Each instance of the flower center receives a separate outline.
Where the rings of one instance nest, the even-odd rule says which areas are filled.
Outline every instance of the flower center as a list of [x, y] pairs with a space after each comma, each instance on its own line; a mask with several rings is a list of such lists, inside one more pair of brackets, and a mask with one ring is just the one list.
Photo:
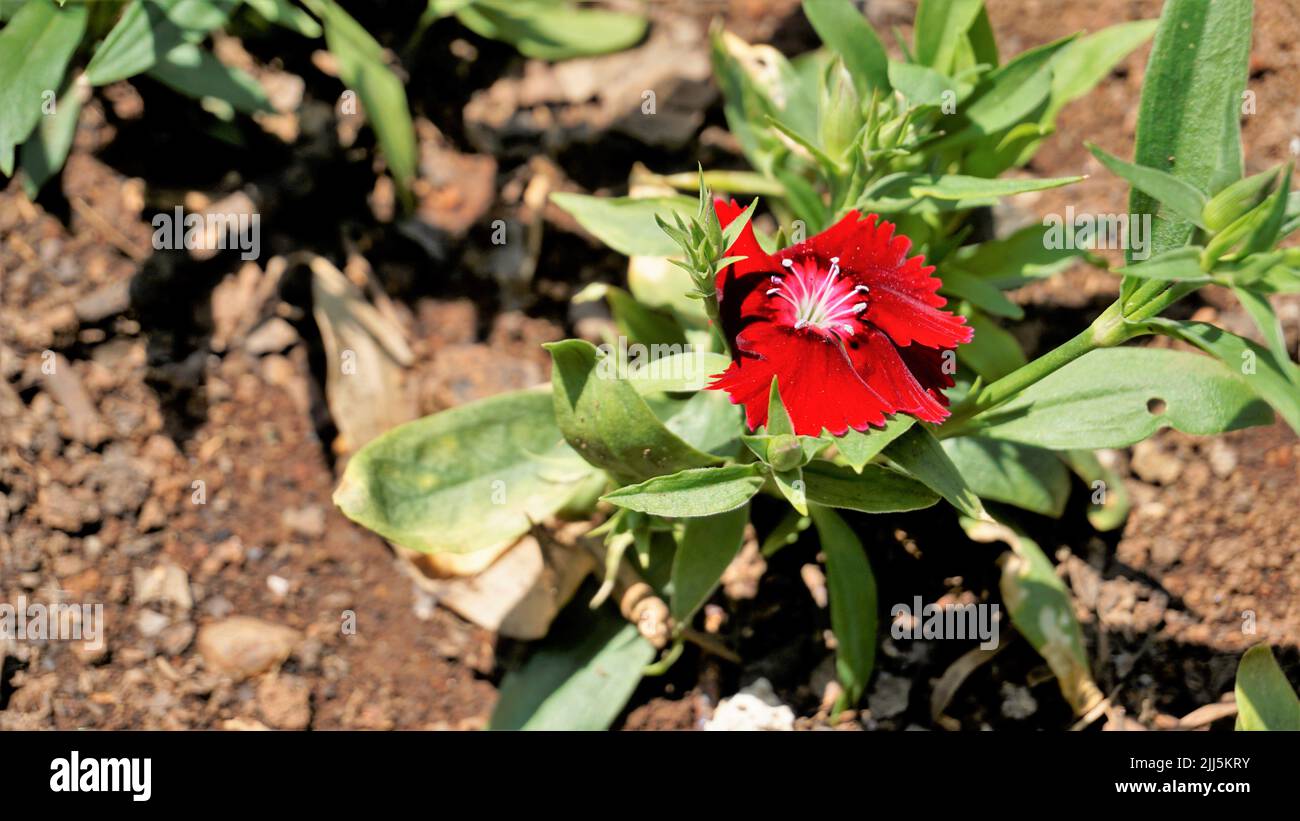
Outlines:
[[842, 276], [838, 257], [831, 257], [829, 269], [822, 270], [815, 260], [809, 259], [799, 262], [789, 259], [781, 260], [786, 271], [784, 275], [770, 277], [774, 286], [765, 292], [769, 297], [784, 303], [778, 306], [779, 315], [796, 330], [810, 328], [839, 337], [854, 334], [856, 329], [855, 323], [868, 306], [869, 286], [856, 285]]

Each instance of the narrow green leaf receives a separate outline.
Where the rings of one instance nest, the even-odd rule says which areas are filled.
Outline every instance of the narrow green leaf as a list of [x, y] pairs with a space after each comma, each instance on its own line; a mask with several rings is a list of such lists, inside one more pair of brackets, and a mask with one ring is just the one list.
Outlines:
[[223, 26], [232, 11], [238, 4], [238, 0], [130, 0], [118, 21], [96, 50], [86, 69], [86, 78], [94, 86], [104, 85], [145, 72], [163, 56], [183, 42], [198, 43], [212, 30]]
[[1007, 237], [962, 247], [949, 258], [948, 267], [956, 266], [967, 272], [985, 279], [1000, 289], [1016, 288], [1034, 280], [1049, 277], [1066, 269], [1077, 260], [1086, 256], [1086, 249], [1066, 248], [1062, 237], [1053, 237], [1051, 225], [1032, 225], [1018, 231]]
[[195, 98], [215, 97], [228, 103], [236, 110], [244, 113], [267, 112], [272, 110], [269, 100], [259, 83], [244, 71], [224, 64], [208, 51], [190, 43], [181, 43], [159, 59], [147, 72], [150, 76], [179, 92]]
[[864, 99], [869, 98], [872, 89], [889, 90], [888, 58], [883, 45], [861, 11], [848, 0], [805, 0], [803, 7], [804, 13], [824, 44], [840, 55], [853, 77], [859, 93]]
[[355, 91], [365, 109], [368, 122], [375, 133], [386, 162], [405, 204], [410, 205], [410, 186], [416, 176], [418, 159], [415, 134], [403, 84], [385, 62], [383, 49], [370, 34], [333, 0], [307, 0], [309, 7], [322, 19], [327, 47], [338, 63], [340, 78], [348, 88]]
[[934, 435], [924, 425], [913, 426], [886, 448], [884, 452], [885, 456], [943, 497], [961, 513], [974, 519], [983, 519], [986, 515], [981, 502], [963, 478]]
[[950, 72], [960, 43], [983, 10], [983, 0], [921, 0], [915, 16], [913, 47], [916, 62], [932, 67], [945, 74]]
[[267, 21], [298, 33], [311, 39], [320, 38], [322, 31], [319, 23], [305, 11], [292, 3], [292, 0], [243, 0]]
[[926, 196], [942, 200], [970, 200], [991, 199], [1023, 193], [1050, 189], [1067, 185], [1083, 180], [1082, 176], [1056, 178], [990, 179], [952, 174], [935, 177], [920, 176], [909, 185], [909, 193], [913, 196]]
[[[1144, 79], [1136, 137], [1135, 164], [1168, 172], [1197, 189], [1213, 195], [1242, 174], [1239, 110], [1247, 77], [1251, 34], [1252, 0], [1170, 0], [1164, 5]], [[1130, 194], [1130, 212], [1154, 215], [1151, 252], [1158, 254], [1186, 244], [1194, 231], [1194, 222], [1173, 214], [1159, 216], [1155, 198], [1137, 189]]]
[[1081, 628], [1074, 614], [1074, 606], [1070, 595], [1051, 562], [1039, 546], [1022, 532], [995, 522], [962, 522], [972, 539], [980, 542], [1003, 541], [1013, 549], [1003, 564], [1000, 586], [1003, 601], [1016, 628], [1045, 660], [1057, 679], [1063, 695], [1077, 715], [1085, 714], [1104, 698], [1092, 678]]
[[[59, 9], [47, 0], [29, 0], [0, 31], [0, 123], [0, 172], [5, 176], [13, 175], [15, 148], [29, 137], [40, 121], [46, 104], [54, 101], [53, 96], [61, 86], [66, 68], [86, 27], [87, 12], [85, 6], [77, 5]], [[57, 116], [57, 103], [54, 111], [45, 116]]]
[[74, 90], [68, 90], [58, 99], [54, 113], [43, 118], [32, 135], [22, 146], [19, 157], [19, 164], [24, 173], [24, 189], [30, 199], [35, 199], [42, 186], [62, 168], [75, 138], [77, 122], [82, 106], [78, 93]]
[[1181, 220], [1202, 227], [1202, 215], [1208, 200], [1205, 194], [1194, 185], [1170, 173], [1154, 168], [1126, 162], [1089, 143], [1088, 148], [1097, 159], [1112, 172], [1128, 181], [1136, 190], [1165, 205]]
[[1026, 364], [1027, 359], [1017, 339], [994, 320], [979, 311], [971, 311], [968, 315], [968, 323], [974, 330], [974, 337], [971, 343], [959, 347], [957, 351], [958, 360], [967, 365], [987, 383], [994, 381]]
[[719, 583], [723, 572], [739, 552], [743, 542], [745, 527], [749, 519], [749, 507], [745, 505], [732, 511], [708, 517], [688, 519], [672, 566], [670, 613], [676, 625], [688, 625], [695, 614], [707, 601]]
[[961, 144], [1003, 131], [1023, 122], [1039, 120], [1036, 114], [1048, 99], [1052, 88], [1052, 76], [1051, 62], [1056, 55], [1073, 41], [1073, 35], [1023, 52], [1007, 64], [988, 75], [977, 88], [972, 99], [959, 114], [971, 124], [950, 139], [953, 143]]
[[641, 679], [643, 669], [654, 657], [654, 647], [638, 633], [636, 626], [621, 619], [610, 606], [593, 611], [586, 604], [588, 598], [578, 594], [553, 625], [550, 632], [520, 669], [505, 674], [488, 727], [493, 730], [605, 730], [618, 717]]
[[1125, 447], [1142, 440], [1166, 426], [1200, 436], [1272, 423], [1273, 414], [1258, 398], [1245, 379], [1215, 359], [1181, 351], [1126, 347], [1092, 351], [1029, 387], [1015, 399], [974, 418], [976, 428], [985, 436], [1058, 450], [1084, 448]]
[[526, 56], [538, 59], [555, 61], [620, 51], [635, 45], [644, 35], [648, 21], [640, 15], [601, 9], [580, 8], [566, 3], [547, 2], [543, 0], [477, 0], [457, 10], [456, 14], [461, 23], [482, 36], [509, 43]]
[[832, 510], [814, 505], [811, 514], [818, 530], [822, 551], [826, 557], [826, 573], [832, 629], [836, 639], [836, 669], [848, 705], [855, 705], [862, 698], [874, 667], [878, 625], [876, 585], [869, 561], [861, 543], [850, 527]]
[[347, 517], [400, 545], [417, 551], [463, 553], [500, 545], [527, 532], [532, 522], [542, 521], [566, 504], [576, 485], [595, 472], [566, 446], [554, 420], [551, 395], [542, 389], [500, 395], [461, 406], [399, 426], [368, 443], [350, 460], [333, 500]]
[[1024, 310], [1013, 302], [989, 281], [956, 268], [949, 268], [943, 272], [941, 291], [944, 295], [966, 300], [989, 314], [1018, 320], [1024, 318]]
[[1300, 392], [1300, 370], [1291, 360], [1284, 333], [1280, 320], [1268, 300], [1267, 295], [1244, 287], [1234, 287], [1233, 291], [1263, 336], [1275, 360], [1287, 374]]
[[1160, 253], [1149, 259], [1118, 269], [1117, 273], [1135, 278], [1175, 281], [1208, 282], [1210, 278], [1201, 267], [1201, 259], [1205, 249], [1200, 246], [1185, 246]]
[[1237, 731], [1300, 731], [1300, 699], [1278, 664], [1269, 646], [1262, 643], [1251, 648], [1243, 655], [1237, 671], [1235, 693], [1238, 710], [1236, 725]]
[[603, 499], [617, 506], [654, 515], [676, 518], [710, 516], [732, 510], [745, 504], [761, 489], [764, 479], [756, 464], [723, 467], [690, 469], [666, 476], [655, 477], [638, 484], [626, 486], [605, 495]]
[[551, 201], [575, 218], [583, 227], [609, 247], [628, 256], [675, 256], [681, 253], [675, 242], [661, 231], [655, 221], [656, 216], [670, 220], [675, 212], [685, 217], [695, 213], [696, 201], [680, 196], [653, 198], [606, 198], [563, 192], [551, 194]]
[[1052, 68], [1051, 101], [1042, 119], [1043, 123], [1053, 123], [1058, 112], [1067, 104], [1083, 96], [1109, 75], [1116, 65], [1152, 36], [1158, 24], [1158, 20], [1140, 20], [1113, 25], [1072, 42], [1053, 57]]

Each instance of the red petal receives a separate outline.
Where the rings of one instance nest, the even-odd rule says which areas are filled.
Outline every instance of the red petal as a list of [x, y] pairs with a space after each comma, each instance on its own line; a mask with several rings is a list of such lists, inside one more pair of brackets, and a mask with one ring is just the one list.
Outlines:
[[903, 235], [894, 235], [894, 225], [871, 214], [864, 219], [855, 209], [834, 225], [804, 242], [777, 253], [778, 258], [800, 258], [812, 253], [825, 262], [837, 256], [845, 273], [871, 288], [870, 307], [865, 318], [887, 332], [900, 347], [918, 342], [929, 347], [951, 348], [971, 340], [974, 331], [965, 325], [965, 318], [939, 309], [948, 301], [936, 293], [942, 282], [932, 276], [935, 267], [925, 265], [922, 257], [906, 257], [911, 247], [911, 240]]
[[773, 376], [778, 376], [781, 394], [798, 435], [818, 436], [824, 427], [834, 435], [842, 435], [849, 427], [864, 431], [871, 425], [882, 425], [891, 408], [883, 397], [861, 379], [838, 343], [812, 333], [794, 331], [766, 321], [758, 321], [745, 330], [739, 340], [736, 361], [708, 387], [728, 391], [733, 403], [745, 405], [747, 422], [751, 430], [766, 423], [770, 387]]
[[[937, 354], [941, 352], [913, 347], [899, 350], [881, 331], [870, 329], [848, 342], [848, 355], [855, 369], [875, 391], [885, 399], [891, 412], [905, 412], [925, 421], [940, 422], [949, 415], [945, 407], [947, 400], [938, 390], [952, 384], [950, 378], [945, 386], [928, 371], [915, 372], [900, 354], [914, 349]], [[942, 376], [942, 371], [936, 368], [936, 372]]]

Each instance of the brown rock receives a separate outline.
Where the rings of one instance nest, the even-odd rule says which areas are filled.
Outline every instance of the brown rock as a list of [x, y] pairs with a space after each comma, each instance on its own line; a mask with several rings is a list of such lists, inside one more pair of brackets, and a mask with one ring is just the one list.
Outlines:
[[259, 685], [257, 691], [257, 704], [260, 715], [269, 725], [280, 729], [297, 730], [307, 729], [311, 720], [310, 688], [301, 677], [273, 675], [263, 680]]
[[197, 642], [199, 651], [210, 669], [240, 679], [252, 676], [277, 666], [287, 658], [302, 637], [298, 630], [251, 617], [235, 616], [204, 626], [199, 632]]

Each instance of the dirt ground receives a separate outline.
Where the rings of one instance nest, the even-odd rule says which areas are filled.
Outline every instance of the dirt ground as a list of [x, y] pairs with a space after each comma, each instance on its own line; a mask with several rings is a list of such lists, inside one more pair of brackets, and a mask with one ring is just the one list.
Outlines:
[[[439, 126], [422, 126], [421, 228], [392, 222], [392, 195], [329, 114], [340, 85], [321, 73], [308, 45], [256, 57], [306, 81], [300, 143], [293, 150], [267, 129], [250, 128], [243, 151], [213, 136], [165, 90], [146, 81], [109, 87], [85, 109], [65, 174], [31, 205], [16, 182], [0, 193], [0, 601], [103, 601], [109, 636], [100, 650], [58, 641], [0, 646], [0, 728], [481, 728], [488, 720], [503, 669], [521, 648], [435, 605], [380, 538], [348, 522], [329, 501], [348, 449], [325, 399], [324, 359], [306, 266], [287, 261], [278, 286], [256, 298], [239, 289], [242, 262], [231, 252], [206, 261], [152, 249], [149, 215], [195, 195], [214, 200], [252, 181], [274, 190], [280, 203], [265, 224], [262, 261], [308, 249], [344, 262], [353, 251], [364, 254], [415, 354], [405, 382], [420, 414], [546, 380], [548, 361], [539, 344], [574, 334], [586, 317], [566, 308], [570, 296], [591, 280], [620, 281], [626, 261], [590, 243], [563, 214], [536, 201], [535, 187], [620, 193], [633, 161], [664, 172], [735, 163], [712, 86], [698, 76], [703, 26], [717, 13], [738, 33], [795, 53], [816, 43], [794, 1], [659, 3], [656, 29], [680, 32], [663, 102], [671, 114], [653, 134], [622, 128], [607, 99], [558, 100], [544, 70], [445, 21], [435, 25], [410, 63], [413, 107]], [[1238, 654], [1257, 641], [1273, 643], [1286, 670], [1300, 662], [1300, 441], [1282, 424], [1209, 440], [1164, 432], [1134, 451], [1107, 455], [1124, 472], [1134, 511], [1121, 533], [1098, 535], [1086, 526], [1080, 483], [1062, 520], [1033, 520], [1030, 531], [1059, 561], [1087, 635], [1095, 679], [1117, 707], [1092, 727], [1162, 728], [1230, 693]], [[815, 548], [800, 544], [742, 569], [715, 601], [727, 605], [723, 633], [745, 660], [738, 666], [690, 650], [667, 676], [642, 682], [620, 725], [636, 729], [697, 728], [721, 698], [763, 676], [808, 728], [827, 727], [826, 685], [835, 677]], [[969, 646], [885, 639], [869, 699], [838, 728], [1067, 728], [1074, 722], [1042, 660], [1020, 639], [970, 675], [938, 721], [929, 707], [936, 681]], [[1125, 211], [1124, 188], [1083, 149], [1085, 139], [1126, 157], [1131, 151], [1145, 47], [1087, 97], [1071, 105], [1030, 170], [1039, 175], [1091, 174], [1078, 186], [1019, 197], [999, 215], [1006, 225], [1058, 211]], [[954, 524], [910, 515], [857, 519], [885, 601], [965, 601], [997, 596], [997, 547], [968, 543]], [[1243, 119], [1248, 171], [1283, 162], [1300, 130], [1300, 17], [1292, 0], [1257, 3], [1251, 78], [1257, 112]], [[1112, 0], [1084, 6], [1040, 0], [990, 0], [989, 11], [1003, 55], [1103, 24], [1156, 16], [1160, 3]], [[1030, 316], [1016, 331], [1032, 351], [1087, 323], [1118, 290], [1110, 274], [1079, 268], [1016, 294]], [[1208, 292], [1175, 310], [1250, 335], [1250, 323], [1227, 294]], [[877, 29], [910, 32], [912, 3], [882, 0], [867, 4]], [[485, 241], [493, 218], [534, 233], [538, 244], [498, 251]], [[409, 22], [377, 10], [360, 17], [373, 31], [410, 32]], [[1293, 350], [1300, 332], [1300, 300], [1277, 302]], [[1203, 726], [1230, 728], [1232, 719], [1210, 717]]]

